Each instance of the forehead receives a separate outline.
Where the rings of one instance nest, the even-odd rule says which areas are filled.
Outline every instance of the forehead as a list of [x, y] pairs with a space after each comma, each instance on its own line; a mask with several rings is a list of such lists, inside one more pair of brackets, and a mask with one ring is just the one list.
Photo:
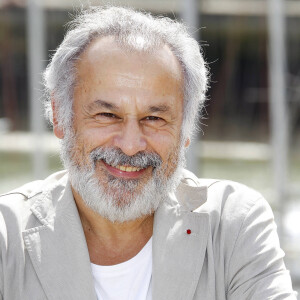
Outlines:
[[[105, 37], [97, 38], [91, 42], [91, 44], [85, 50], [80, 57], [80, 61], [84, 60], [86, 63], [91, 62], [102, 62], [112, 63], [116, 58], [118, 61], [125, 60], [130, 61], [130, 59], [134, 59], [136, 63], [145, 65], [144, 66], [155, 63], [159, 64], [167, 72], [171, 72], [180, 79], [182, 74], [181, 73], [181, 67], [177, 59], [167, 44], [163, 44], [159, 47], [154, 48], [148, 50], [150, 51], [136, 50], [130, 46], [121, 46], [121, 44], [115, 40], [114, 36], [107, 36]], [[139, 40], [137, 37], [137, 43]]]
[[164, 45], [150, 52], [140, 52], [132, 50], [124, 49], [111, 36], [96, 39], [92, 42], [79, 58], [76, 65], [77, 73], [77, 85], [86, 85], [90, 89], [92, 86], [104, 89], [109, 88], [117, 89], [122, 87], [139, 91], [163, 92], [164, 95], [173, 94], [182, 90], [183, 86], [183, 77], [181, 67], [177, 59], [168, 46]]

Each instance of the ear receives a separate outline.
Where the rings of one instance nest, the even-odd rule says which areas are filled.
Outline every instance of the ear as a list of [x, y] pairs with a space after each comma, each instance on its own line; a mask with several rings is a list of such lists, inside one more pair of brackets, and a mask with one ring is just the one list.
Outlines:
[[53, 98], [51, 98], [51, 104], [53, 116], [53, 131], [56, 137], [60, 139], [63, 139], [64, 135], [63, 131], [61, 127], [59, 127], [58, 122], [57, 115], [57, 111], [55, 103], [55, 99]]
[[191, 142], [189, 138], [187, 138], [184, 146], [185, 146], [186, 149], [190, 144], [190, 142]]

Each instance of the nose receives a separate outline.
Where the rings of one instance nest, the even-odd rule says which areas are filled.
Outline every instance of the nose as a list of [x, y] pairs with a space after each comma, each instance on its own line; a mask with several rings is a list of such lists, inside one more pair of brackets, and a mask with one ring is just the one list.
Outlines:
[[123, 152], [129, 156], [132, 156], [138, 153], [138, 152], [146, 150], [146, 148], [147, 144], [138, 120], [134, 119], [127, 119], [122, 125], [122, 129], [120, 133], [116, 136], [114, 140], [115, 144], [116, 147], [120, 148]]

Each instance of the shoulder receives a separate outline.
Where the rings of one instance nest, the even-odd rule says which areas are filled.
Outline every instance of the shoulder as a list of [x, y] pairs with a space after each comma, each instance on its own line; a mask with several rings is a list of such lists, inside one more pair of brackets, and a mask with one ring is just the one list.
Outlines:
[[226, 235], [230, 232], [232, 236], [226, 240], [234, 243], [234, 237], [236, 238], [241, 231], [250, 221], [255, 222], [259, 222], [266, 218], [273, 219], [273, 214], [269, 204], [259, 192], [245, 185], [235, 182], [227, 180], [207, 179], [199, 178], [192, 173], [185, 170], [182, 179], [178, 195], [178, 202], [183, 206], [196, 213], [206, 213], [209, 217], [212, 237], [221, 233]]
[[[242, 184], [236, 182], [224, 180], [209, 181], [207, 187], [207, 201], [199, 210], [208, 213], [210, 217], [211, 231], [211, 236], [215, 246], [222, 248], [227, 248], [227, 251], [224, 249], [220, 251], [230, 254], [239, 244], [243, 250], [246, 247], [250, 248], [255, 245], [255, 238], [264, 232], [267, 223], [270, 229], [276, 237], [276, 225], [274, 221], [274, 216], [271, 207], [264, 197], [260, 193], [253, 189]], [[207, 180], [201, 180], [202, 184]], [[243, 241], [241, 246], [240, 241]], [[247, 236], [249, 238], [243, 239]]]
[[13, 190], [0, 195], [0, 201], [2, 201], [7, 197], [15, 195], [22, 195], [26, 198], [30, 198], [46, 189], [47, 187], [57, 183], [60, 179], [66, 175], [68, 173], [64, 170], [52, 174], [45, 179], [43, 180], [38, 180], [27, 183]]
[[7, 206], [12, 207], [16, 205], [23, 205], [27, 201], [34, 198], [35, 196], [44, 192], [50, 187], [56, 184], [66, 173], [66, 171], [63, 171], [52, 174], [44, 180], [38, 180], [27, 183], [22, 186], [15, 189], [6, 193], [0, 195], [0, 209]]
[[269, 205], [262, 195], [257, 191], [245, 185], [235, 182], [227, 180], [213, 180], [215, 181], [200, 179], [201, 184], [207, 185], [207, 200], [203, 208], [210, 212], [216, 214], [220, 218], [224, 219], [228, 218], [232, 221], [236, 219], [242, 219], [248, 215], [254, 207], [258, 206], [269, 207]]
[[33, 203], [49, 190], [56, 186], [60, 181], [60, 179], [67, 173], [64, 171], [52, 174], [44, 180], [39, 180], [28, 183], [22, 186], [4, 194], [0, 195], [0, 230], [2, 234], [5, 229], [9, 230], [9, 227], [15, 227], [21, 229], [25, 227], [32, 214], [31, 209]]
[[190, 208], [195, 212], [200, 211], [205, 212], [220, 217], [225, 214], [225, 215], [229, 214], [232, 218], [238, 210], [238, 217], [246, 215], [253, 206], [258, 205], [268, 206], [268, 204], [261, 194], [257, 191], [243, 184], [229, 180], [209, 179], [199, 178], [191, 172], [183, 169], [181, 182], [178, 188], [177, 195], [179, 195], [179, 203], [184, 195], [188, 195], [191, 202], [192, 198], [199, 199], [198, 205], [193, 204]]

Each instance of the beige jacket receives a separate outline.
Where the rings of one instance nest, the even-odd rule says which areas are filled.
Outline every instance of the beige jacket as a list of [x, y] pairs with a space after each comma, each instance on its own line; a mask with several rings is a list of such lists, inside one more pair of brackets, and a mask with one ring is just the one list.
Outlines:
[[[280, 248], [271, 209], [264, 199], [256, 192], [242, 185], [226, 181], [199, 180], [191, 173], [184, 171], [182, 181], [175, 195], [170, 195], [155, 213], [153, 240], [153, 263], [152, 284], [153, 300], [179, 300], [202, 299], [234, 300], [297, 299], [292, 290], [289, 274], [286, 270], [282, 259], [284, 254]], [[42, 181], [35, 181], [0, 197], [0, 299], [11, 300], [96, 300], [88, 250], [83, 231], [66, 172], [59, 172]], [[191, 229], [191, 234], [187, 234], [187, 229]]]

